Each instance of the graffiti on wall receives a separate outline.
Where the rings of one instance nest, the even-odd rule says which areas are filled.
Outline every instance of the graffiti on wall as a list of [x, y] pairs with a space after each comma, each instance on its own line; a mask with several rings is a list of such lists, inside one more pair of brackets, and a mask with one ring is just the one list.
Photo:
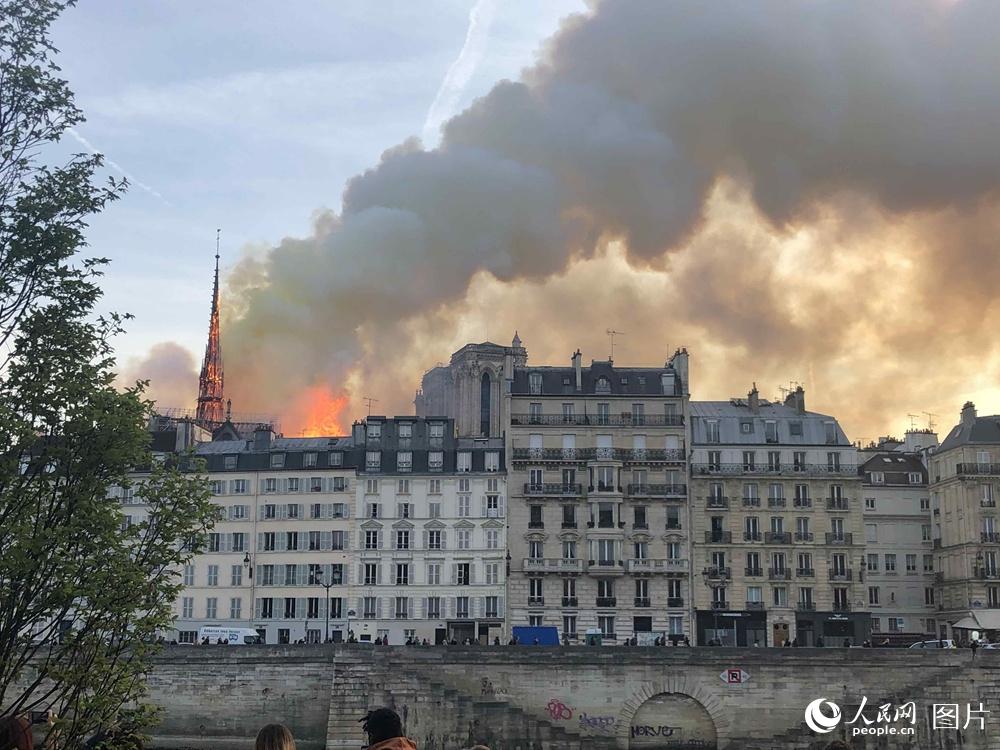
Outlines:
[[545, 713], [555, 721], [572, 721], [575, 715], [581, 732], [614, 733], [616, 729], [617, 717], [606, 715], [591, 715], [584, 711], [578, 711], [557, 698], [552, 698], [545, 706]]
[[501, 687], [496, 686], [487, 678], [482, 678], [481, 683], [481, 696], [488, 697], [506, 698], [508, 693]]
[[573, 709], [557, 699], [553, 698], [548, 703], [545, 708], [546, 713], [554, 720], [561, 721], [571, 720], [574, 714]]
[[580, 729], [584, 731], [592, 731], [606, 733], [613, 733], [616, 728], [616, 718], [613, 716], [591, 716], [584, 712], [580, 712], [579, 719]]

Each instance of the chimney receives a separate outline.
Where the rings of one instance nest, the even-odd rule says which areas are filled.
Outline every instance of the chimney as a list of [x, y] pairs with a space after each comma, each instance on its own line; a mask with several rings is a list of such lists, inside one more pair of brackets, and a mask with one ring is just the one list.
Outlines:
[[582, 354], [579, 349], [572, 355], [572, 365], [574, 369], [576, 390], [581, 392], [582, 388]]
[[255, 428], [253, 442], [253, 450], [256, 452], [266, 452], [270, 450], [273, 434], [272, 429], [270, 425], [259, 425]]
[[689, 367], [689, 356], [686, 348], [679, 348], [665, 365], [665, 367], [673, 367], [679, 381], [680, 393], [686, 395], [690, 393], [688, 385]]
[[751, 390], [748, 394], [748, 403], [750, 410], [753, 414], [759, 414], [759, 393], [754, 382]]
[[961, 417], [960, 421], [963, 426], [970, 425], [970, 426], [976, 421], [977, 413], [973, 402], [967, 401], [964, 405], [961, 411]]
[[805, 414], [804, 390], [801, 386], [797, 386], [795, 389], [787, 394], [784, 401], [785, 405], [795, 409], [798, 414]]

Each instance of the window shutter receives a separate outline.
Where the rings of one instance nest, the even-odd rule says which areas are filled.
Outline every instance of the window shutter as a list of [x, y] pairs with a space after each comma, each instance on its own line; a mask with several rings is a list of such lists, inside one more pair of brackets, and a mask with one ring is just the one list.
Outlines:
[[259, 532], [257, 536], [257, 550], [259, 551], [264, 549], [264, 532]]
[[262, 615], [262, 598], [255, 598], [255, 619], [260, 619]]
[[349, 518], [350, 516], [350, 504], [348, 503], [344, 503], [343, 506], [343, 517], [345, 518]]
[[344, 550], [351, 550], [351, 539], [352, 531], [346, 531], [343, 533], [344, 543]]
[[476, 583], [475, 568], [475, 564], [470, 562], [469, 567], [469, 579], [468, 583], [471, 585]]
[[451, 583], [453, 585], [457, 584], [457, 575], [458, 565], [453, 563], [451, 567], [452, 568]]
[[376, 563], [376, 584], [380, 585], [382, 582], [382, 567], [381, 563]]
[[308, 615], [308, 602], [306, 597], [300, 597], [296, 599], [296, 616], [299, 618], [306, 618]]
[[321, 531], [320, 534], [321, 543], [320, 544], [322, 550], [327, 551], [332, 551], [332, 543], [333, 531]]
[[258, 511], [258, 520], [264, 520], [265, 518], [265, 507], [263, 504], [259, 506]]
[[390, 530], [389, 535], [390, 533], [390, 549], [397, 549], [397, 535], [394, 530]]
[[359, 573], [358, 582], [359, 584], [363, 584], [365, 579], [364, 578], [364, 566], [363, 564], [358, 566]]
[[329, 611], [329, 599], [324, 596], [319, 598], [319, 605], [318, 614], [320, 619], [327, 618]]
[[505, 616], [505, 612], [504, 608], [505, 606], [505, 602], [504, 597], [500, 596], [498, 599], [498, 615], [501, 619]]
[[423, 615], [423, 607], [425, 600], [420, 597], [410, 597], [410, 619], [421, 619]]
[[415, 611], [414, 602], [414, 597], [409, 597], [407, 601], [407, 611], [408, 619], [414, 619], [414, 609]]
[[503, 495], [499, 495], [498, 503], [499, 513], [500, 516], [503, 517], [505, 516], [505, 498]]
[[447, 616], [450, 618], [454, 618], [456, 615], [456, 605], [457, 607], [456, 597], [447, 597]]
[[232, 541], [233, 539], [233, 534], [231, 533], [221, 534], [221, 543], [220, 552], [231, 552], [233, 545]]
[[397, 573], [395, 564], [390, 564], [391, 582], [392, 585], [396, 585], [397, 581]]
[[376, 617], [381, 620], [382, 617], [382, 599], [380, 596], [376, 601]]
[[382, 550], [383, 546], [383, 532], [380, 528], [377, 532], [377, 548]]
[[446, 535], [447, 537], [446, 531], [442, 530], [440, 533], [440, 537], [441, 547], [442, 550], [447, 548], [446, 539]]
[[481, 499], [481, 516], [486, 518], [487, 514], [487, 502], [485, 494]]
[[229, 506], [228, 509], [228, 520], [233, 520], [235, 516], [235, 506]]
[[422, 549], [428, 549], [428, 531], [424, 530], [422, 533]]
[[277, 505], [276, 510], [277, 518], [282, 519], [288, 519], [288, 509], [287, 505], [282, 503]]

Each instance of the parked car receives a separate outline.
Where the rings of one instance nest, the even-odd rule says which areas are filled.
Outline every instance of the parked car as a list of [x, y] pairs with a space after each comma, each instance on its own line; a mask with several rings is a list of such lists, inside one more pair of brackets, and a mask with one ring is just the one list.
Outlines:
[[912, 649], [921, 649], [944, 648], [952, 649], [956, 647], [952, 639], [938, 639], [936, 640], [930, 640], [913, 643], [910, 647]]
[[980, 645], [980, 648], [985, 649], [1000, 649], [1000, 643], [985, 643]]

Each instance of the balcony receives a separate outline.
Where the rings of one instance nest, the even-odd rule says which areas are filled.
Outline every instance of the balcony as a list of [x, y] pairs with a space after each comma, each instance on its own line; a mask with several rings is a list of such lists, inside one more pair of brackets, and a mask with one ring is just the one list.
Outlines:
[[626, 413], [601, 415], [595, 414], [512, 414], [510, 418], [512, 426], [552, 426], [559, 427], [568, 425], [583, 426], [602, 426], [625, 427], [639, 426], [676, 427], [684, 426], [684, 419], [682, 414], [663, 415], [647, 414]]
[[575, 521], [564, 521], [560, 524], [562, 529], [574, 529], [578, 528], [578, 523]]
[[708, 567], [703, 570], [704, 576], [710, 579], [726, 579], [731, 577], [731, 569], [728, 567]]
[[796, 568], [796, 577], [811, 578], [815, 577], [815, 572], [813, 568]]
[[705, 531], [705, 539], [706, 543], [715, 544], [728, 544], [732, 542], [732, 532], [726, 531]]
[[833, 611], [842, 612], [847, 612], [851, 611], [851, 606], [849, 602], [841, 601], [834, 601], [832, 608]]
[[544, 606], [544, 596], [528, 596], [528, 606]]
[[583, 572], [583, 561], [579, 559], [553, 558], [524, 558], [522, 562], [522, 571], [526, 573], [562, 573], [579, 574]]
[[625, 522], [620, 522], [616, 524], [613, 519], [605, 518], [599, 518], [597, 521], [591, 520], [587, 522], [587, 528], [592, 529], [596, 528], [599, 529], [607, 529], [624, 528]]
[[825, 536], [826, 544], [831, 545], [853, 545], [853, 534], [849, 532], [847, 533], [826, 533]]
[[644, 522], [635, 522], [631, 525], [633, 529], [642, 530], [648, 530], [649, 528], [648, 523]]
[[761, 541], [762, 537], [761, 532], [757, 531], [755, 532], [744, 532], [743, 536], [743, 540], [749, 542], [757, 541]]
[[997, 569], [981, 569], [978, 572], [977, 578], [984, 580], [995, 580], [1000, 578], [1000, 574]]
[[832, 569], [827, 572], [830, 581], [849, 581], [853, 580], [853, 571], [846, 569]]
[[986, 543], [1000, 543], [1000, 532], [981, 532], [981, 542]]
[[849, 510], [849, 503], [848, 498], [840, 497], [833, 497], [831, 498], [826, 498], [826, 504], [827, 510], [845, 511]]
[[768, 576], [769, 580], [791, 580], [791, 570], [787, 568], [768, 568]]
[[603, 576], [612, 575], [619, 575], [624, 573], [624, 562], [620, 560], [598, 560], [588, 560], [588, 572]]
[[724, 610], [729, 609], [729, 602], [724, 600], [718, 600], [711, 603], [711, 608], [714, 610]]
[[765, 544], [791, 544], [791, 532], [765, 532], [764, 539]]
[[524, 495], [529, 496], [572, 497], [578, 497], [582, 495], [582, 484], [576, 484], [546, 483], [536, 484], [524, 483]]
[[811, 532], [795, 532], [794, 537], [795, 541], [800, 542], [812, 542], [814, 539], [814, 534]]
[[742, 505], [745, 507], [760, 507], [761, 501], [759, 497], [742, 497]]
[[805, 476], [822, 477], [834, 476], [838, 477], [857, 476], [858, 467], [854, 465], [804, 464], [756, 465], [746, 465], [742, 463], [692, 463], [691, 467], [693, 474], [710, 475], [801, 477]]
[[782, 497], [780, 498], [772, 497], [768, 499], [768, 507], [771, 508], [786, 507], [786, 499]]
[[793, 499], [793, 508], [812, 508], [812, 499], [807, 497], [797, 497]]
[[574, 608], [578, 606], [578, 601], [577, 597], [567, 597], [563, 596], [561, 602], [561, 607], [572, 607]]
[[665, 530], [669, 531], [674, 530], [682, 530], [682, 523], [678, 520], [668, 520], [665, 526]]
[[648, 497], [659, 498], [674, 497], [681, 498], [687, 495], [687, 486], [683, 484], [627, 484], [627, 490], [628, 494], [633, 497]]
[[528, 526], [529, 529], [544, 529], [544, 521], [529, 521]]
[[581, 450], [570, 448], [565, 449], [527, 448], [512, 448], [512, 461], [517, 462], [548, 463], [558, 463], [563, 462], [578, 463], [585, 460]]
[[745, 610], [764, 610], [764, 602], [757, 600], [747, 600], [745, 603]]
[[745, 567], [745, 575], [749, 577], [757, 577], [763, 575], [763, 569], [759, 567]]
[[729, 509], [729, 498], [724, 496], [712, 496], [710, 497], [704, 498], [707, 508], [714, 509]]
[[667, 597], [667, 607], [669, 608], [684, 607], [684, 601], [682, 597]]
[[616, 597], [600, 597], [600, 596], [596, 598], [596, 606], [599, 608], [609, 608], [616, 607], [617, 602]]
[[1000, 464], [992, 463], [959, 463], [956, 467], [956, 476], [1000, 476]]
[[637, 608], [647, 608], [651, 607], [651, 601], [649, 597], [642, 598], [637, 596], [634, 600], [634, 606]]
[[626, 561], [626, 568], [629, 573], [640, 574], [687, 572], [687, 559], [683, 558], [649, 559], [651, 558], [633, 558]]
[[996, 508], [996, 501], [993, 499], [988, 499], [982, 498], [980, 502], [981, 507], [988, 508]]
[[797, 610], [802, 611], [814, 611], [816, 608], [816, 603], [811, 601], [799, 601], [796, 606]]

